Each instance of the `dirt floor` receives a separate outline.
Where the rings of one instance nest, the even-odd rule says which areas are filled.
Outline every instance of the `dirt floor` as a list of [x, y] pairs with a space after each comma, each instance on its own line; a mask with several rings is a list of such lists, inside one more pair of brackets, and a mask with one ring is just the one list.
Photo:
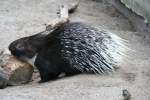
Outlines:
[[[150, 66], [149, 68], [150, 62], [150, 38], [148, 33], [143, 33], [135, 32], [135, 30], [129, 21], [114, 9], [111, 5], [99, 2], [99, 4], [93, 0], [82, 0], [78, 9], [76, 13], [70, 16], [72, 21], [79, 21], [87, 23], [97, 27], [103, 29], [113, 32], [117, 34], [123, 38], [128, 40], [130, 45], [130, 49], [132, 49], [128, 51], [128, 57], [126, 57], [119, 67], [118, 70], [110, 75], [105, 76], [105, 75], [99, 76], [101, 75], [79, 75], [67, 78], [60, 79], [55, 81], [48, 82], [43, 84], [39, 84], [35, 82], [21, 86], [9, 87], [0, 91], [0, 100], [71, 100], [124, 100], [122, 94], [122, 90], [126, 89], [130, 92], [131, 96], [131, 100], [150, 100]], [[8, 44], [12, 41], [16, 39], [24, 36], [28, 36], [44, 30], [45, 29], [45, 25], [56, 17], [56, 12], [59, 4], [65, 3], [66, 4], [70, 4], [76, 0], [1, 0], [0, 3], [0, 48], [7, 48]]]

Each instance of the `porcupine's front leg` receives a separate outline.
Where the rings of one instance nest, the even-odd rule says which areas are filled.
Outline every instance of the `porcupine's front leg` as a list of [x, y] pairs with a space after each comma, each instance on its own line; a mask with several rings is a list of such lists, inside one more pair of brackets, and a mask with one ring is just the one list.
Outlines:
[[39, 83], [46, 82], [50, 80], [54, 80], [57, 79], [59, 74], [60, 74], [60, 70], [57, 69], [59, 68], [51, 63], [49, 63], [51, 62], [41, 56], [39, 55], [38, 55], [35, 62], [35, 65], [39, 71], [41, 77], [41, 81], [40, 79]]

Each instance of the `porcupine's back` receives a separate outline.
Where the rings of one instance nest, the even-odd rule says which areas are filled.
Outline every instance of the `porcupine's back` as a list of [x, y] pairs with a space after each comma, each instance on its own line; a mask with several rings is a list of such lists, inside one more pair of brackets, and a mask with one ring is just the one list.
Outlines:
[[106, 31], [102, 31], [84, 24], [82, 23], [67, 23], [61, 32], [58, 37], [59, 37], [61, 45], [61, 53], [63, 58], [67, 61], [68, 61], [70, 67], [74, 68], [84, 73], [97, 73], [101, 74], [102, 73], [106, 73], [114, 70], [114, 66], [116, 66], [121, 60], [124, 55], [125, 47], [124, 42], [125, 41], [116, 35]]

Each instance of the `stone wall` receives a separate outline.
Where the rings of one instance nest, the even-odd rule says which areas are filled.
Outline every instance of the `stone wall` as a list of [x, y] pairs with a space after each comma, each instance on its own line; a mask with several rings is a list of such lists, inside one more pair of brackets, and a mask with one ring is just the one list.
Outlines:
[[126, 7], [127, 7], [133, 11], [134, 12], [143, 17], [144, 17], [146, 24], [147, 22], [150, 23], [150, 0], [121, 0], [122, 3], [126, 5]]

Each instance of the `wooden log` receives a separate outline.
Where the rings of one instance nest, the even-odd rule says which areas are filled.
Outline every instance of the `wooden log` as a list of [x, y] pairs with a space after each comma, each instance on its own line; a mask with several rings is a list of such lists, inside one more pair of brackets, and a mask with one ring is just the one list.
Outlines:
[[70, 14], [74, 13], [78, 6], [79, 6], [80, 0], [79, 1], [73, 4], [69, 7], [67, 5], [63, 5], [59, 6], [59, 9], [57, 13], [57, 18], [52, 21], [51, 22], [47, 24], [46, 29], [47, 31], [51, 31], [52, 32], [59, 27], [63, 26], [63, 25], [69, 21], [69, 14]]
[[30, 65], [24, 62], [18, 60], [7, 51], [9, 50], [0, 50], [0, 88], [4, 88], [9, 85], [17, 85], [24, 84], [30, 81], [30, 80], [32, 76], [33, 71], [33, 67]]

